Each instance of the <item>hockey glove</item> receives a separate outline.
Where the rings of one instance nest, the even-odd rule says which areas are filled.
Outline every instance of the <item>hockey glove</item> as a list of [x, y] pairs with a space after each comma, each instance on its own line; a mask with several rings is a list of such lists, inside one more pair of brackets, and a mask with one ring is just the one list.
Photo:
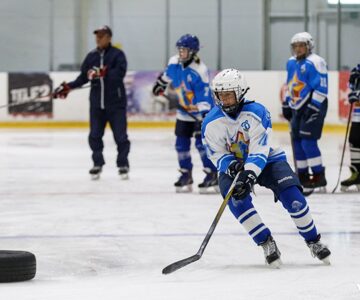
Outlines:
[[106, 75], [107, 69], [107, 67], [105, 66], [101, 68], [93, 66], [87, 73], [87, 76], [90, 81], [93, 80], [97, 79], [102, 78]]
[[167, 87], [168, 84], [169, 83], [162, 79], [162, 75], [164, 74], [160, 74], [155, 83], [152, 90], [153, 95], [158, 96], [164, 94], [165, 91]]
[[348, 98], [349, 103], [353, 103], [358, 102], [360, 101], [360, 90], [356, 90], [358, 91], [353, 91], [349, 93]]
[[243, 171], [244, 167], [243, 169], [244, 164], [237, 161], [232, 161], [234, 162], [231, 162], [226, 172], [226, 174], [230, 176], [231, 178], [235, 178], [237, 174], [239, 171]]
[[246, 170], [242, 172], [241, 172], [236, 183], [233, 191], [232, 196], [235, 200], [242, 200], [246, 198], [250, 193], [251, 192], [253, 187], [256, 182], [257, 178], [256, 174], [252, 171], [250, 170]]
[[318, 118], [320, 110], [320, 108], [319, 108], [312, 103], [308, 103], [305, 109], [304, 113], [305, 123], [308, 123], [312, 122]]
[[67, 83], [66, 82], [62, 82], [61, 85], [54, 90], [53, 97], [53, 98], [57, 99], [55, 98], [65, 99], [68, 95], [71, 89]]
[[290, 122], [292, 118], [292, 110], [289, 106], [287, 102], [284, 101], [282, 104], [282, 113], [285, 119]]
[[355, 86], [356, 81], [360, 82], [360, 65], [356, 66], [358, 67], [353, 68], [350, 74], [349, 82], [350, 86], [350, 88], [355, 89], [359, 88]]

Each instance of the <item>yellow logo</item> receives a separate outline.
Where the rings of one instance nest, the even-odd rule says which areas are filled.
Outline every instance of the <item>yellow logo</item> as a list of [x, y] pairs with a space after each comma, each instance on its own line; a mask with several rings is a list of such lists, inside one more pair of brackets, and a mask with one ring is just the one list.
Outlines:
[[305, 83], [299, 80], [297, 76], [296, 71], [293, 77], [289, 82], [288, 84], [288, 88], [290, 92], [291, 96], [291, 99], [292, 103], [297, 104], [295, 103], [301, 100], [301, 95], [300, 97], [301, 92], [304, 88], [305, 87]]

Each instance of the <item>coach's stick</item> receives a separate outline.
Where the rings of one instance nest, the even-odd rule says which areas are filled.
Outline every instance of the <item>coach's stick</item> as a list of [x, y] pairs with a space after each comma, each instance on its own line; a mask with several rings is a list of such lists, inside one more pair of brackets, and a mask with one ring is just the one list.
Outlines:
[[210, 239], [217, 225], [226, 206], [231, 196], [236, 183], [238, 178], [240, 174], [240, 172], [239, 172], [234, 179], [221, 205], [217, 213], [215, 218], [212, 223], [197, 253], [194, 255], [185, 259], [175, 262], [169, 265], [162, 270], [163, 275], [164, 274], [169, 274], [179, 269], [200, 259], [201, 258]]
[[[22, 105], [26, 104], [30, 104], [37, 101], [38, 100], [43, 99], [41, 98], [53, 97], [54, 93], [52, 93], [45, 95], [39, 96], [40, 94], [39, 92], [38, 95], [35, 97], [29, 100], [29, 101], [17, 103], [11, 103], [3, 105], [0, 106], [0, 109], [10, 107]], [[71, 91], [69, 92], [81, 89], [89, 88], [92, 85], [87, 85], [85, 86], [69, 90]]]

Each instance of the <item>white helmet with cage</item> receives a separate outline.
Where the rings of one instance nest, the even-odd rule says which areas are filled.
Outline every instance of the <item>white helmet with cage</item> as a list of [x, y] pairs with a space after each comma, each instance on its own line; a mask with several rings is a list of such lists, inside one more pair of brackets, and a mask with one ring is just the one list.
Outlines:
[[[249, 88], [248, 89], [247, 83], [243, 74], [239, 70], [233, 69], [225, 69], [216, 75], [213, 80], [211, 84], [211, 89], [214, 94], [215, 99], [217, 103], [221, 108], [221, 109], [227, 113], [231, 113], [237, 111], [245, 95]], [[229, 106], [224, 106], [221, 100], [218, 95], [219, 92], [226, 92], [228, 91], [234, 91], [236, 98], [236, 104]]]
[[291, 46], [296, 43], [301, 43], [301, 42], [306, 44], [308, 48], [310, 54], [314, 47], [314, 41], [312, 36], [307, 32], [299, 32], [301, 33], [296, 33], [291, 39]]

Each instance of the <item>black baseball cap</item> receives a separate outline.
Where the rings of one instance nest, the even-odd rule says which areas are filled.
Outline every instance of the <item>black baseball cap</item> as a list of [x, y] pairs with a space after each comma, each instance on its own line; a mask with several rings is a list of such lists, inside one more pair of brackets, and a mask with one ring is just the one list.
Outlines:
[[94, 30], [93, 33], [96, 34], [99, 32], [103, 32], [107, 34], [112, 37], [112, 31], [109, 26], [105, 25], [101, 27]]

